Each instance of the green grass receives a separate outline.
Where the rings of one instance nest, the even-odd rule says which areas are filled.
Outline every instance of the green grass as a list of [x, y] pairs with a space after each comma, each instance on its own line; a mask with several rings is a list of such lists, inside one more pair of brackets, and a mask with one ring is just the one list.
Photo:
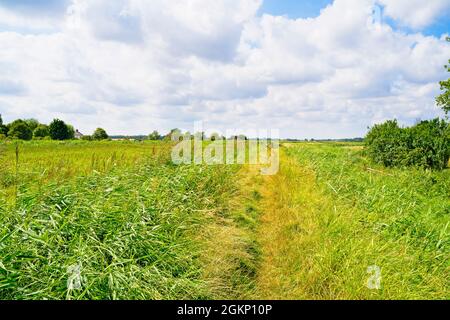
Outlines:
[[[449, 274], [450, 170], [438, 172], [415, 169], [387, 169], [374, 165], [366, 158], [360, 145], [348, 143], [310, 143], [288, 144], [283, 149], [279, 175], [266, 177], [258, 175], [258, 167], [218, 165], [174, 165], [170, 159], [171, 144], [159, 142], [68, 142], [32, 141], [18, 144], [0, 144], [0, 299], [239, 299], [243, 298], [310, 299], [449, 299]], [[367, 289], [367, 267], [377, 265], [382, 271], [381, 289]], [[75, 268], [80, 268], [81, 288], [70, 288], [68, 284]]]
[[[427, 171], [419, 169], [387, 169], [374, 165], [367, 160], [362, 149], [354, 144], [314, 143], [316, 144], [291, 144], [285, 153], [303, 166], [314, 172], [315, 182], [323, 199], [316, 208], [315, 224], [318, 226], [316, 244], [325, 249], [309, 253], [319, 274], [312, 286], [316, 286], [316, 297], [334, 298], [431, 299], [449, 299], [450, 249], [450, 171]], [[369, 290], [365, 289], [366, 270], [369, 265], [378, 265], [382, 271], [381, 290]], [[300, 179], [298, 189], [302, 188]]]
[[161, 145], [149, 142], [144, 143], [121, 141], [87, 142], [81, 141], [66, 141], [62, 142], [48, 141], [38, 141], [22, 142], [18, 141], [0, 145], [0, 157], [1, 161], [0, 168], [2, 175], [0, 179], [0, 189], [4, 189], [14, 182], [16, 159], [16, 146], [18, 150], [18, 169], [21, 181], [45, 183], [51, 180], [63, 181], [71, 177], [89, 174], [93, 172], [106, 172], [115, 167], [131, 167], [136, 165], [145, 157], [156, 154]]
[[[227, 202], [235, 190], [232, 178], [238, 168], [234, 166], [215, 166], [173, 165], [169, 158], [170, 145], [157, 144], [158, 152], [153, 152], [153, 144], [107, 142], [87, 144], [82, 142], [54, 143], [41, 142], [20, 145], [17, 197], [10, 194], [10, 184], [0, 189], [0, 299], [196, 299], [217, 297], [223, 289], [233, 294], [233, 284], [217, 280], [221, 273], [208, 276], [206, 271], [215, 262], [206, 255], [213, 237], [203, 235], [205, 229], [212, 228], [219, 229], [216, 225], [218, 219], [227, 216]], [[82, 286], [80, 290], [70, 290], [67, 282], [75, 265], [81, 267]], [[14, 147], [8, 145], [4, 172], [14, 171]], [[227, 267], [229, 272], [240, 271], [231, 258]], [[98, 167], [90, 161], [94, 155], [99, 162], [109, 164]], [[240, 253], [233, 245], [230, 255], [235, 256]], [[232, 230], [232, 222], [228, 221], [222, 225]], [[48, 176], [41, 172], [54, 172]], [[59, 172], [68, 174], [56, 176]]]

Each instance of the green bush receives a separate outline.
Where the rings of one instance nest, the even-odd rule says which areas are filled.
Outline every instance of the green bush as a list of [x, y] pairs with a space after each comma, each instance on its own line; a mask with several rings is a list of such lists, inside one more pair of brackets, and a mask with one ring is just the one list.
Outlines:
[[32, 131], [28, 125], [25, 121], [19, 119], [10, 124], [9, 123], [9, 127], [8, 136], [14, 139], [27, 140], [31, 140], [33, 135]]
[[378, 124], [371, 128], [365, 139], [367, 154], [376, 162], [388, 167], [415, 166], [430, 169], [436, 169], [441, 170], [447, 167], [450, 156], [450, 124], [444, 120], [435, 119], [427, 121], [423, 121], [412, 127], [406, 128], [399, 127], [396, 120], [390, 120], [382, 124]]
[[34, 129], [33, 133], [33, 137], [36, 138], [43, 138], [49, 136], [50, 134], [48, 126], [41, 124]]
[[365, 139], [369, 156], [376, 162], [388, 167], [404, 165], [407, 158], [409, 137], [406, 131], [398, 126], [397, 120], [390, 120], [384, 123], [376, 125], [370, 130]]
[[84, 141], [91, 141], [93, 140], [92, 136], [88, 135], [82, 135], [80, 139]]

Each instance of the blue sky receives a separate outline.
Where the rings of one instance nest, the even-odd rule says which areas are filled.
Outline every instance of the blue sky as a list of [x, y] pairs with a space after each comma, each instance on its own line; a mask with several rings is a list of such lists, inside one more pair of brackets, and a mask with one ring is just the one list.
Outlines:
[[[285, 15], [292, 19], [303, 18], [311, 18], [319, 16], [321, 10], [327, 6], [332, 4], [333, 0], [264, 0], [262, 7], [260, 9], [260, 14], [265, 13], [275, 15]], [[450, 10], [443, 13], [431, 24], [420, 30], [423, 34], [439, 37], [443, 34], [450, 32]], [[383, 16], [384, 22], [388, 24], [395, 29], [403, 32], [410, 33], [417, 31], [407, 27], [403, 26], [389, 17]], [[380, 7], [383, 11], [383, 7], [381, 4]]]
[[[45, 0], [0, 0], [0, 113], [6, 122], [19, 118], [36, 118], [45, 123], [57, 117], [71, 123], [83, 133], [90, 133], [101, 124], [110, 134], [143, 134], [156, 130], [164, 132], [174, 127], [192, 131], [193, 121], [205, 121], [205, 129], [218, 132], [228, 129], [281, 129], [282, 137], [313, 138], [344, 138], [364, 135], [368, 126], [395, 117], [403, 124], [443, 115], [435, 104], [435, 97], [440, 93], [438, 82], [448, 77], [443, 67], [450, 57], [450, 45], [440, 35], [449, 32], [450, 0], [266, 0], [262, 3], [258, 0]], [[370, 11], [376, 8], [382, 8], [381, 20], [374, 24]]]
[[332, 3], [332, 0], [306, 0], [302, 1], [296, 0], [264, 0], [263, 4], [260, 10], [262, 13], [266, 13], [274, 15], [286, 15], [289, 17], [294, 19], [299, 18], [306, 18], [315, 17], [319, 15], [321, 9]]
[[0, 0], [0, 5], [4, 6], [13, 10], [25, 12], [35, 12], [44, 13], [50, 15], [56, 15], [64, 13], [67, 7], [71, 0]]
[[[440, 37], [444, 34], [450, 34], [450, 13], [443, 13], [442, 16], [438, 17], [433, 23], [426, 27], [419, 30], [421, 33], [427, 36], [431, 36]], [[410, 34], [416, 32], [418, 31], [405, 26], [403, 26], [394, 20], [388, 17], [384, 17], [384, 21], [388, 24], [393, 28], [400, 31]]]
[[[263, 0], [263, 4], [259, 10], [259, 14], [283, 15], [292, 19], [303, 18], [312, 18], [316, 17], [320, 14], [320, 10], [333, 3], [333, 0]], [[71, 0], [0, 0], [0, 5], [16, 11], [29, 12], [34, 12], [46, 15], [59, 15], [64, 13]], [[420, 30], [423, 34], [436, 36], [438, 37], [445, 33], [449, 32], [450, 24], [450, 11], [444, 12], [431, 24]], [[395, 29], [410, 33], [417, 31], [401, 25], [391, 18], [384, 16], [383, 19]]]
[[[262, 6], [259, 9], [259, 14], [267, 14], [279, 16], [285, 16], [292, 19], [305, 18], [313, 18], [319, 16], [321, 10], [333, 3], [333, 0], [263, 0]], [[64, 14], [71, 0], [0, 0], [0, 7], [4, 7], [17, 12], [36, 14], [47, 16], [59, 16]], [[419, 29], [411, 28], [402, 24], [388, 16], [383, 14], [383, 21], [396, 30], [407, 33], [413, 33], [419, 31], [425, 35], [429, 35], [439, 37], [443, 34], [448, 33], [450, 28], [450, 10], [442, 12], [431, 24]], [[382, 11], [384, 6], [379, 4]], [[20, 28], [17, 28], [18, 31], [24, 31]], [[0, 28], [2, 28], [2, 23], [0, 20]], [[3, 29], [10, 29], [4, 26]]]

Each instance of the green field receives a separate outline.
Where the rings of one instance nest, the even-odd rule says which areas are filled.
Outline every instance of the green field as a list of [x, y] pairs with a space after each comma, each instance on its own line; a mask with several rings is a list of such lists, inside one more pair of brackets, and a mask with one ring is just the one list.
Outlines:
[[[281, 146], [281, 171], [275, 176], [261, 176], [257, 167], [246, 165], [174, 165], [170, 158], [171, 145], [163, 142], [128, 142], [124, 141], [82, 142], [31, 141], [18, 144], [11, 142], [0, 144], [0, 299], [349, 299], [449, 299], [450, 251], [450, 171], [428, 171], [420, 169], [387, 169], [371, 163], [366, 157], [362, 145], [347, 143], [286, 143]], [[380, 268], [381, 276], [378, 288], [368, 288], [371, 275], [369, 267]], [[69, 286], [74, 270], [78, 270], [79, 287]]]

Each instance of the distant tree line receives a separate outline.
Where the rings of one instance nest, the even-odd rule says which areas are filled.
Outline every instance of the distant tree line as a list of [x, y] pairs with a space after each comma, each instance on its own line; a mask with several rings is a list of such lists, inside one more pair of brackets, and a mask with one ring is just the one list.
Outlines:
[[[147, 139], [154, 141], [160, 140], [167, 141], [173, 141], [191, 139], [197, 138], [198, 140], [209, 141], [226, 140], [227, 138], [217, 133], [213, 133], [208, 137], [205, 132], [197, 132], [193, 134], [189, 132], [183, 133], [181, 129], [176, 128], [171, 130], [165, 135], [160, 135], [157, 130], [148, 135]], [[238, 139], [243, 140], [249, 140], [245, 135], [235, 135], [237, 136], [232, 136], [227, 139], [232, 140], [232, 139], [236, 140]]]
[[[55, 119], [49, 124], [43, 124], [35, 119], [16, 120], [8, 124], [4, 124], [0, 114], [0, 140], [10, 139], [11, 140], [15, 139], [22, 140], [69, 140], [77, 138], [86, 141], [94, 141], [105, 140], [113, 138], [117, 140], [134, 140], [169, 141], [185, 139], [192, 139], [196, 138], [202, 140], [208, 140], [212, 141], [226, 139], [217, 133], [213, 133], [208, 137], [205, 132], [198, 132], [194, 134], [187, 132], [183, 133], [179, 128], [172, 129], [169, 133], [162, 135], [157, 131], [154, 131], [147, 136], [118, 136], [110, 137], [105, 130], [101, 128], [97, 128], [92, 135], [83, 135], [77, 132], [72, 125], [66, 123], [59, 119]], [[228, 137], [228, 139], [235, 139], [248, 140], [248, 138], [244, 135]]]
[[[54, 119], [49, 125], [40, 123], [35, 119], [25, 119], [27, 120], [18, 119], [8, 124], [4, 124], [2, 117], [0, 114], [0, 140], [8, 139], [29, 140], [35, 139], [36, 140], [58, 140], [60, 141], [74, 139], [75, 137], [75, 130], [73, 126], [59, 119]], [[109, 138], [105, 130], [101, 128], [95, 130], [92, 136], [81, 136], [80, 138], [84, 140], [105, 140]]]

